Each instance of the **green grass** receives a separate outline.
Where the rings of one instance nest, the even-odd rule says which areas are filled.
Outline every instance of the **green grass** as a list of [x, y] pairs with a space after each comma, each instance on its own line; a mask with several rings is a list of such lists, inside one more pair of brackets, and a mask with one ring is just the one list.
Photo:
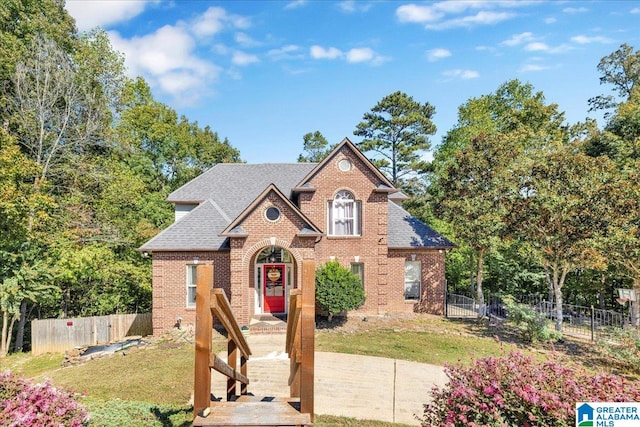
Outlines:
[[316, 350], [321, 351], [366, 355], [406, 360], [437, 365], [452, 364], [459, 362], [466, 363], [470, 362], [472, 358], [479, 358], [492, 355], [498, 355], [502, 353], [503, 345], [496, 341], [488, 338], [471, 338], [467, 336], [449, 335], [430, 332], [423, 332], [409, 331], [398, 333], [391, 329], [377, 330], [348, 335], [334, 334], [319, 334], [316, 344]]
[[[92, 413], [91, 427], [132, 426], [185, 427], [191, 425], [192, 409], [188, 404], [193, 388], [194, 349], [192, 344], [161, 343], [149, 348], [132, 349], [124, 355], [120, 353], [76, 366], [61, 368], [62, 355], [44, 355], [16, 354], [0, 360], [3, 369], [7, 368], [20, 375], [38, 380], [48, 376], [56, 386], [74, 390], [85, 395], [81, 400]], [[367, 322], [354, 321], [338, 327], [321, 329], [316, 332], [316, 350], [394, 358], [438, 365], [461, 362], [466, 364], [474, 358], [502, 355], [512, 349], [511, 345], [503, 345], [492, 337], [497, 334], [507, 343], [511, 338], [507, 331], [490, 329], [475, 322], [457, 322], [433, 316], [414, 319], [371, 319]], [[315, 426], [322, 427], [402, 427], [397, 424], [322, 415], [316, 417]], [[216, 344], [218, 350], [224, 347], [221, 342]], [[545, 357], [541, 352], [537, 357]]]

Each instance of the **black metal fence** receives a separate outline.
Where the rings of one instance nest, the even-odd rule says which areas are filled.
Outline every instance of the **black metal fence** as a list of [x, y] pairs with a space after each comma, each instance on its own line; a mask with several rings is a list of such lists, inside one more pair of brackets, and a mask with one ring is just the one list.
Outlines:
[[[569, 304], [562, 304], [563, 334], [589, 339], [593, 341], [603, 338], [609, 338], [618, 331], [631, 324], [629, 314], [612, 310], [605, 310]], [[492, 295], [485, 297], [485, 304], [480, 304], [472, 297], [456, 294], [447, 294], [447, 300], [445, 313], [448, 318], [475, 318], [487, 316], [492, 316], [503, 319], [509, 315], [499, 296]], [[543, 296], [537, 295], [516, 296], [516, 300], [520, 303], [528, 305], [538, 313], [555, 323], [557, 315], [556, 304], [545, 300]]]

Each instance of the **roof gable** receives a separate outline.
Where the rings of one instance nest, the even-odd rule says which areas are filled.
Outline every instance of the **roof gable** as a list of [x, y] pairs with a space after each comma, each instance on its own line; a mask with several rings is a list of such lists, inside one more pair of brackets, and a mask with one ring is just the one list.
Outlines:
[[398, 191], [383, 173], [377, 168], [373, 164], [348, 138], [345, 138], [319, 163], [295, 186], [294, 191], [308, 191], [311, 189], [310, 182], [313, 178], [315, 176], [343, 150], [350, 150], [355, 156], [359, 158], [362, 162], [373, 174], [379, 181], [376, 191], [391, 193], [395, 193]]
[[304, 225], [300, 229], [298, 234], [311, 237], [314, 236], [322, 235], [322, 231], [309, 220], [278, 188], [275, 184], [270, 184], [254, 201], [247, 206], [245, 210], [232, 221], [220, 234], [220, 236], [245, 236], [244, 231], [242, 228], [242, 223], [248, 216], [252, 214], [255, 209], [269, 197], [272, 193], [300, 219]]

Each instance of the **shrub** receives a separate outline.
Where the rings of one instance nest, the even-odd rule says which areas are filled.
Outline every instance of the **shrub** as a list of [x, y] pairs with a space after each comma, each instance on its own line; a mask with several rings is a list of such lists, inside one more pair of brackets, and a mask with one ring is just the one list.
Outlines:
[[449, 382], [444, 388], [435, 387], [432, 391], [433, 402], [424, 406], [423, 426], [439, 427], [475, 427], [486, 426], [523, 427], [546, 426], [562, 427], [575, 425], [575, 403], [583, 401], [592, 402], [631, 402], [640, 400], [640, 382], [628, 382], [622, 377], [605, 374], [592, 375], [581, 368], [562, 364], [555, 360], [540, 362], [524, 355], [520, 352], [513, 352], [506, 357], [477, 359], [470, 367], [445, 367]]
[[516, 303], [512, 296], [507, 295], [501, 298], [508, 313], [507, 320], [513, 324], [520, 333], [522, 339], [526, 342], [534, 343], [539, 341], [543, 342], [556, 341], [562, 337], [561, 333], [555, 330], [545, 316], [537, 312], [529, 306], [525, 304]]
[[56, 427], [60, 426], [71, 427], [80, 427], [89, 421], [89, 417], [83, 406], [77, 403], [73, 397], [68, 393], [53, 387], [48, 380], [42, 383], [34, 384], [28, 380], [17, 377], [8, 371], [0, 374], [0, 425], [12, 427]]
[[608, 357], [618, 362], [623, 367], [636, 374], [640, 373], [640, 336], [636, 328], [622, 329], [612, 328], [609, 335], [604, 339], [598, 341], [599, 350]]
[[345, 311], [357, 309], [363, 305], [365, 301], [365, 296], [363, 287], [358, 276], [353, 273], [348, 269], [342, 266], [336, 261], [331, 261], [317, 268], [316, 275], [316, 301], [319, 306], [329, 314], [329, 321], [333, 315]]

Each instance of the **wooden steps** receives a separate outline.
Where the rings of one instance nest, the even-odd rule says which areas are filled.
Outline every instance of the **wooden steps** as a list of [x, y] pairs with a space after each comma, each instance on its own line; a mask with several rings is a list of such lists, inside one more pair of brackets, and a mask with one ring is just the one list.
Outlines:
[[310, 415], [301, 413], [295, 407], [297, 402], [280, 399], [266, 398], [257, 398], [253, 396], [242, 396], [235, 401], [212, 402], [209, 411], [205, 410], [197, 415], [193, 423], [194, 427], [204, 426], [231, 427], [295, 427], [312, 426]]

